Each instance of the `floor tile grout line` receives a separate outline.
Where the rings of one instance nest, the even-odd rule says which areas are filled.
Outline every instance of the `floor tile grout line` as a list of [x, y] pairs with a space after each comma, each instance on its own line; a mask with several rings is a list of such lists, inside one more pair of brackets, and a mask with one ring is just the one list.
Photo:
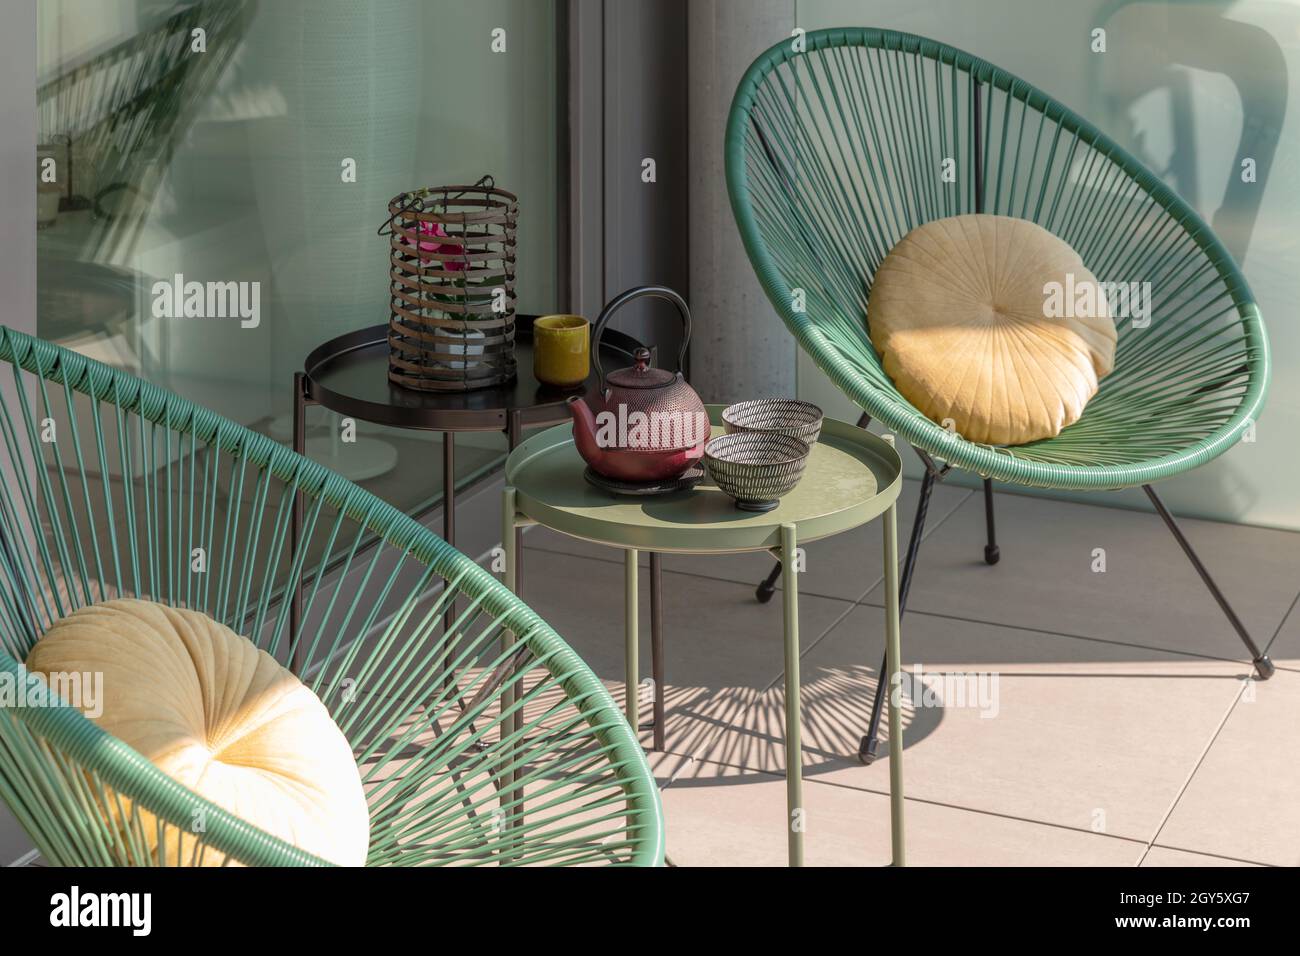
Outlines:
[[1147, 844], [1138, 866], [1144, 862], [1151, 849], [1156, 843], [1183, 796], [1202, 765], [1245, 692], [1252, 678], [1242, 680], [1242, 685], [1237, 691], [1182, 784], [1178, 789]]
[[[997, 481], [994, 490], [995, 496], [1007, 496], [1045, 504], [1059, 504], [1157, 518], [1159, 514], [1145, 502], [1136, 508], [1120, 504], [1102, 504], [1098, 499], [1125, 490], [1133, 490], [1139, 486], [1108, 490], [1093, 490], [1096, 499], [1063, 497], [1035, 492], [1031, 486], [1020, 485], [1013, 482]], [[1244, 529], [1295, 537], [1300, 535], [1300, 530], [1266, 524], [1250, 523], [1235, 520], [1174, 514], [1178, 522], [1192, 526], [1205, 525]], [[975, 473], [962, 469], [961, 473], [971, 476]], [[981, 488], [977, 486], [970, 491], [977, 494]], [[948, 487], [964, 487], [959, 484]], [[908, 481], [916, 481], [919, 479], [904, 479]], [[1110, 498], [1114, 502], [1120, 499]]]
[[[870, 585], [855, 598], [813, 593], [806, 593], [808, 597], [848, 604], [849, 608], [820, 633], [814, 641], [800, 651], [801, 660], [810, 652], [849, 614], [858, 607], [884, 607], [866, 602], [865, 598], [884, 582], [883, 572], [871, 580]], [[963, 489], [966, 494], [924, 532], [922, 542], [938, 530], [975, 492]], [[748, 583], [689, 571], [663, 569], [662, 574], [702, 578], [706, 580], [748, 588]], [[582, 555], [533, 546], [533, 550], [580, 560], [596, 561], [608, 564], [622, 564], [611, 559], [589, 555]], [[783, 669], [762, 690], [770, 690], [783, 677]], [[801, 589], [800, 596], [806, 596]]]
[[[843, 611], [838, 614], [806, 649], [801, 652], [801, 658], [816, 645], [834, 628], [853, 612], [860, 605], [849, 599], [841, 598], [819, 597], [819, 600], [829, 601], [845, 605]], [[697, 750], [711, 744], [735, 725], [735, 719], [728, 723], [719, 727], [702, 742]], [[574, 560], [610, 563], [601, 559], [585, 555], [576, 555], [566, 552], [547, 552], [563, 555]], [[783, 668], [772, 681], [761, 688], [760, 694], [769, 690], [780, 680], [784, 673]], [[691, 760], [697, 759], [696, 753], [683, 754], [675, 751], [668, 751]], [[697, 576], [686, 572], [669, 572], [665, 570], [665, 574], [675, 573], [684, 576]], [[738, 716], [745, 714], [753, 704], [747, 704]], [[738, 582], [729, 581], [725, 582], [738, 587], [746, 586]]]
[[[965, 806], [953, 803], [921, 797], [905, 795], [904, 799], [909, 802], [975, 814], [1032, 825], [1048, 827], [1142, 846], [1145, 842], [1139, 837], [1130, 837], [1117, 834], [1101, 833], [1085, 828], [1062, 823], [1019, 816], [1011, 813]], [[805, 777], [804, 782], [836, 787], [841, 789], [862, 792], [869, 792], [879, 796], [889, 797], [889, 792], [851, 786], [833, 781], [821, 781]]]
[[[1068, 637], [1148, 650], [1160, 651], [1191, 657], [1235, 663], [1250, 663], [1249, 658], [1233, 658], [1165, 648], [1137, 643], [1124, 642], [1065, 632], [1060, 632], [997, 621], [993, 621], [917, 609], [914, 613], [945, 619], [1064, 637]], [[1287, 622], [1300, 604], [1300, 591], [1298, 591], [1288, 606], [1267, 642], [1263, 646], [1262, 653], [1268, 654], [1285, 627]], [[1209, 519], [1188, 519], [1235, 527], [1258, 528], [1265, 530], [1282, 530], [1225, 521], [1220, 522]], [[940, 525], [953, 515], [975, 492], [971, 491], [940, 520]], [[1108, 507], [1061, 499], [1041, 499], [1066, 504], [1080, 504], [1086, 507]], [[857, 601], [865, 606], [883, 608], [884, 604], [866, 601], [866, 594]], [[1274, 662], [1277, 669], [1300, 672], [1300, 666], [1279, 665]], [[927, 531], [923, 536], [923, 541], [929, 538], [931, 532]], [[1021, 497], [1038, 498], [1031, 495], [1021, 495]], [[999, 492], [1011, 494], [1016, 492]], [[1295, 534], [1300, 532], [1284, 532]]]
[[[734, 727], [741, 718], [758, 702], [758, 698], [775, 687], [781, 680], [785, 673], [784, 668], [768, 684], [758, 690], [754, 700], [744, 706], [735, 717], [725, 724], [720, 725], [693, 747], [690, 753], [673, 752], [691, 761], [703, 760], [699, 753], [704, 752]], [[831, 622], [809, 647], [809, 651], [856, 609], [857, 604], [849, 604], [845, 610]], [[677, 778], [675, 773], [665, 787], [671, 784]], [[801, 651], [800, 660], [802, 661], [807, 651]]]
[[[1085, 828], [1057, 822], [1020, 816], [1009, 813], [967, 806], [923, 797], [904, 795], [905, 802], [919, 804], [1056, 829], [1128, 843], [1149, 848], [1145, 840], [1140, 837], [1098, 832]], [[682, 757], [683, 763], [660, 789], [665, 789], [680, 779], [683, 772], [694, 763], [709, 764], [776, 780], [783, 780], [785, 775], [781, 772], [748, 767], [724, 761], [716, 761], [683, 754], [673, 751], [674, 756]], [[805, 774], [802, 781], [807, 785], [825, 786], [852, 792], [865, 793], [880, 797], [889, 797], [889, 791], [866, 787], [857, 787], [831, 780], [820, 780]], [[1243, 860], [1239, 862], [1254, 862]]]
[[[1226, 723], [1245, 690], [1247, 680], [1242, 680], [1242, 686], [1235, 694], [1226, 711], [1188, 777], [1180, 787], [1171, 804], [1164, 814], [1151, 839], [1147, 841], [1137, 837], [1128, 837], [1106, 834], [1054, 822], [1038, 820], [942, 802], [910, 797], [904, 799], [923, 803], [1045, 826], [1050, 826], [1077, 832], [1123, 840], [1143, 846], [1142, 854], [1134, 865], [1139, 868], [1149, 855], [1175, 808], [1223, 727]], [[784, 774], [721, 761], [707, 761], [697, 755], [699, 750], [714, 742], [734, 727], [758, 702], [757, 697], [729, 723], [718, 730], [696, 748], [697, 753], [679, 754], [684, 759], [683, 763], [664, 785], [664, 789], [676, 782], [687, 767], [697, 762], [714, 764], [759, 774], [764, 774], [781, 779]], [[1023, 626], [999, 624], [992, 622], [968, 621], [972, 623], [978, 623], [1052, 636], [1093, 641], [1099, 643], [1157, 651], [1170, 654], [1235, 664], [1243, 662], [1157, 648], [1077, 635], [1064, 634]], [[863, 787], [855, 787], [832, 781], [821, 781], [805, 776], [805, 783], [818, 783], [887, 796], [889, 792]], [[832, 623], [806, 651], [801, 653], [801, 659], [828, 635], [830, 631], [839, 626], [847, 615], [843, 615]], [[1294, 601], [1283, 618], [1283, 624], [1279, 624], [1270, 641], [1275, 640], [1280, 633], [1283, 625], [1298, 602]], [[926, 612], [914, 612], [919, 614], [948, 619], [969, 620], [949, 615], [935, 614]], [[783, 672], [763, 689], [764, 693], [773, 689], [781, 679]], [[879, 605], [855, 603], [855, 607], [883, 607]], [[1242, 859], [1238, 862], [1252, 863], [1259, 862]], [[1221, 857], [1225, 859], [1237, 859], [1229, 857]], [[1218, 854], [1201, 854], [1215, 856]]]
[[[1067, 633], [1057, 632], [1020, 625], [966, 618], [960, 616], [916, 610], [911, 613], [943, 619], [957, 620], [994, 627], [1002, 627], [1023, 632], [1090, 641], [1097, 643], [1152, 651], [1185, 657], [1236, 664], [1243, 661], [1151, 646]], [[884, 605], [870, 603], [867, 598], [882, 582], [883, 574], [875, 578], [856, 600], [826, 595], [811, 595], [827, 600], [839, 600], [850, 604], [849, 608], [839, 615], [821, 632], [816, 639], [800, 652], [801, 661], [816, 647], [858, 607], [880, 608]], [[704, 741], [694, 747], [690, 753], [674, 753], [683, 759], [683, 763], [669, 778], [660, 789], [665, 789], [677, 781], [688, 767], [704, 759], [698, 755], [721, 737], [733, 729], [758, 702], [757, 698], [747, 705], [728, 723], [720, 727]], [[1175, 797], [1151, 840], [1146, 842], [1142, 857], [1137, 865], [1141, 865], [1158, 839], [1182, 794], [1191, 781], [1217, 735], [1231, 714], [1243, 691], [1239, 690], [1191, 773]], [[936, 522], [923, 534], [923, 542], [932, 535], [974, 495], [974, 491], [966, 490], [964, 495]], [[744, 587], [747, 583], [690, 571], [675, 571], [665, 570], [665, 573], [696, 577]], [[1271, 647], [1281, 632], [1300, 599], [1299, 593], [1282, 617], [1267, 646]], [[560, 552], [542, 547], [534, 550], [563, 555], [567, 557], [616, 564], [614, 560], [588, 555], [578, 555], [567, 552]], [[783, 669], [763, 688], [762, 693], [772, 690], [782, 680]], [[1043, 823], [1043, 825], [1065, 826], [1057, 824]], [[1011, 819], [1025, 819], [1006, 815]], [[971, 812], [989, 812], [973, 810]]]
[[[1265, 655], [1269, 654], [1274, 644], [1280, 636], [1288, 621], [1300, 603], [1300, 592], [1298, 592], [1285, 613], [1270, 639], [1263, 649]], [[1290, 670], [1291, 668], [1283, 668]]]
[[673, 784], [687, 767], [694, 765], [698, 761], [695, 756], [687, 754], [679, 754], [673, 752], [675, 756], [682, 756], [682, 762], [678, 769], [671, 774], [666, 782], [659, 788], [661, 792]]
[[[913, 797], [905, 798], [911, 801], [1036, 825], [1047, 826], [1134, 843], [1144, 848], [1134, 867], [1141, 867], [1153, 848], [1162, 848], [1157, 842], [1174, 810], [1245, 691], [1245, 680], [1243, 686], [1238, 690], [1199, 758], [1163, 816], [1150, 840], [1106, 834], [1058, 823], [1030, 819], [1013, 815]], [[1048, 636], [1071, 638], [1116, 646], [1147, 650], [1178, 656], [1236, 664], [1244, 663], [1238, 660], [1081, 635], [1051, 631], [1020, 625], [974, 619], [934, 612], [913, 611], [917, 614], [949, 620], [956, 620]], [[755, 699], [732, 720], [686, 753], [670, 751], [682, 761], [659, 789], [664, 790], [681, 780], [685, 772], [697, 763], [714, 763], [783, 780], [784, 774], [707, 760], [699, 756], [708, 746], [727, 733], [759, 702]], [[800, 655], [801, 660], [818, 645], [858, 607], [884, 607], [867, 601], [867, 597], [882, 583], [882, 574], [853, 602], [850, 609], [836, 618]], [[975, 492], [967, 490], [966, 494], [937, 522], [923, 534], [923, 542], [965, 504]], [[1297, 593], [1266, 645], [1266, 651], [1275, 643], [1300, 600]], [[885, 796], [889, 793], [869, 788], [854, 787], [841, 783], [805, 778], [807, 783], [818, 783]], [[1173, 847], [1166, 848], [1243, 863], [1259, 862]], [[735, 584], [748, 583], [686, 571], [669, 572]], [[783, 670], [764, 689], [764, 693], [774, 688], [784, 675]], [[847, 599], [824, 596], [832, 600]]]
[[[967, 490], [966, 494], [922, 533], [922, 544], [943, 526], [973, 495], [972, 491]], [[868, 589], [858, 596], [854, 603], [860, 606], [874, 606], [866, 604], [866, 599], [875, 589], [883, 584], [884, 577], [883, 572]], [[902, 553], [898, 555], [900, 580], [903, 571], [903, 567], [906, 557], [907, 541], [910, 537], [910, 530], [908, 535], [899, 536], [899, 542], [902, 546]], [[920, 556], [918, 548], [918, 562]]]
[[[909, 802], [982, 815], [1038, 826], [1049, 827], [1133, 844], [1143, 847], [1143, 854], [1134, 867], [1140, 866], [1152, 849], [1165, 849], [1234, 862], [1258, 866], [1274, 866], [1266, 862], [1153, 842], [1141, 838], [1108, 833], [1099, 833], [1093, 830], [1056, 822], [921, 797], [905, 795], [905, 800]], [[670, 755], [681, 759], [680, 765], [659, 788], [661, 791], [680, 780], [685, 771], [696, 764], [707, 764], [779, 780], [784, 779], [784, 772], [749, 767], [724, 760], [711, 760], [678, 751], [667, 751]], [[814, 776], [804, 775], [804, 783], [888, 797], [889, 792], [871, 787], [858, 787], [832, 780], [819, 780]]]
[[[1249, 663], [1243, 659], [1217, 656], [1132, 642], [1120, 641], [1076, 633], [1050, 630], [1031, 626], [910, 608], [908, 613], [945, 620], [951, 620], [1036, 634], [1087, 641], [1119, 647], [1153, 651], [1201, 660], [1238, 664]], [[808, 596], [831, 601], [850, 602], [856, 607], [881, 609], [885, 605], [866, 600], [883, 582], [883, 575], [878, 575], [857, 598], [809, 592]], [[976, 492], [964, 488], [964, 496], [922, 535], [925, 541], [954, 515]], [[665, 574], [694, 577], [723, 584], [746, 586], [750, 583], [691, 571], [663, 569]], [[534, 546], [530, 549], [567, 557], [618, 565], [622, 563], [613, 559]], [[1272, 646], [1300, 601], [1299, 592], [1289, 606], [1270, 638], [1267, 647]], [[829, 628], [801, 653], [801, 659], [827, 636]], [[781, 679], [779, 673], [763, 690], [771, 689]], [[843, 620], [841, 615], [831, 627], [836, 626]], [[1280, 669], [1291, 670], [1284, 665], [1278, 665]]]
[[[799, 658], [801, 662], [837, 627], [855, 610], [866, 605], [862, 603], [866, 596], [883, 583], [884, 577], [883, 572], [851, 605], [847, 611], [832, 622], [816, 639], [800, 650]], [[758, 702], [759, 696], [774, 689], [783, 679], [785, 672], [783, 667], [777, 674], [746, 707], [741, 710], [731, 722], [723, 727], [717, 736], [728, 731], [738, 723]], [[959, 501], [927, 531], [923, 533], [922, 541], [929, 537], [972, 496], [973, 492], [967, 491], [967, 495]]]
[[[845, 605], [843, 611], [838, 614], [807, 648], [801, 652], [801, 658], [822, 640], [830, 630], [837, 626], [858, 607], [857, 602], [845, 598], [819, 597], [819, 600], [830, 601]], [[725, 733], [735, 724], [735, 720], [719, 727], [702, 742], [697, 750], [715, 742], [718, 737]], [[575, 560], [599, 562], [609, 564], [613, 563], [602, 559], [586, 555], [577, 555], [566, 552], [547, 552], [562, 555]], [[781, 678], [784, 673], [783, 668], [775, 678], [762, 688], [760, 693], [771, 689]], [[670, 572], [665, 569], [664, 574], [678, 574], [691, 577], [700, 577], [687, 572]], [[685, 754], [676, 754], [691, 760], [697, 759], [695, 753]], [[739, 587], [746, 587], [739, 582], [728, 581], [724, 582]], [[749, 711], [750, 704], [741, 711], [740, 716]], [[672, 783], [671, 777], [664, 787]]]
[[1148, 847], [1148, 852], [1152, 849], [1161, 849], [1207, 857], [1215, 859], [1261, 867], [1277, 868], [1277, 864], [1240, 857], [1229, 856], [1223, 854], [1158, 843]]
[[[946, 522], [974, 492], [969, 492], [960, 500], [927, 531], [922, 534], [922, 542]], [[884, 574], [883, 573], [873, 580], [872, 584], [853, 601], [851, 611], [861, 607], [875, 607], [865, 603], [865, 598], [884, 582]], [[815, 649], [844, 618], [838, 619], [815, 640], [804, 649], [800, 650], [800, 660], [803, 661], [809, 653]], [[764, 690], [770, 690], [780, 681], [784, 674], [784, 668]], [[900, 575], [902, 570], [900, 565]]]
[[[704, 759], [696, 755], [706, 747], [713, 744], [735, 726], [758, 702], [760, 696], [776, 687], [781, 682], [785, 672], [783, 668], [730, 722], [721, 726], [697, 745], [693, 753], [680, 755], [691, 761]], [[855, 610], [866, 605], [861, 604], [863, 598], [883, 582], [883, 572], [845, 612], [832, 621], [815, 640], [799, 652], [801, 661]], [[967, 490], [965, 495], [928, 530], [922, 535], [922, 542], [935, 531], [965, 503], [975, 492]], [[669, 786], [677, 779], [675, 773], [664, 786]]]
[[[1208, 661], [1244, 665], [1250, 665], [1246, 658], [1228, 658], [1188, 651], [1116, 640], [1009, 623], [932, 611], [916, 610], [909, 608], [908, 613], [921, 616], [1018, 631], [1046, 636], [1079, 640], [1141, 650], [1145, 650]], [[861, 604], [862, 607], [883, 608], [883, 604], [869, 602]]]

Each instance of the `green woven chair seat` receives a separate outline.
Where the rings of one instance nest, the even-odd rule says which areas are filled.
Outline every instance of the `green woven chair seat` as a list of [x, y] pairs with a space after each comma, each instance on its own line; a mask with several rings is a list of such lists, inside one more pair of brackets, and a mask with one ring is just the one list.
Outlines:
[[[1009, 73], [957, 49], [916, 36], [885, 30], [845, 28], [807, 33], [802, 53], [788, 39], [762, 54], [744, 75], [732, 105], [726, 139], [726, 171], [732, 205], [747, 253], [771, 302], [803, 347], [834, 383], [871, 416], [936, 458], [987, 477], [1042, 487], [1095, 490], [1145, 484], [1202, 465], [1231, 447], [1251, 425], [1265, 397], [1269, 367], [1268, 346], [1258, 308], [1240, 271], [1205, 223], [1151, 172], [1080, 116]], [[923, 416], [895, 390], [867, 336], [867, 301], [873, 274], [891, 248], [912, 228], [935, 219], [975, 211], [1030, 219], [1069, 242], [1100, 282], [1150, 283], [1150, 315], [1120, 319], [1115, 366], [1078, 421], [1052, 439], [1000, 448], [966, 441]]]
[[[372, 815], [368, 865], [659, 864], [663, 855], [662, 818], [657, 789], [639, 743], [601, 682], [547, 624], [482, 568], [402, 513], [320, 465], [171, 393], [52, 344], [0, 327], [0, 358], [12, 371], [0, 390], [0, 673], [10, 693], [0, 693], [0, 795], [46, 859], [56, 865], [201, 865], [209, 848], [250, 865], [317, 865], [323, 862], [227, 813], [175, 782], [22, 669], [21, 662], [49, 624], [82, 605], [123, 595], [203, 610], [292, 668], [325, 704], [352, 745]], [[187, 859], [166, 858], [168, 828], [199, 835]], [[294, 628], [289, 595], [302, 586], [302, 621]], [[301, 536], [292, 536], [296, 501], [301, 501]]]

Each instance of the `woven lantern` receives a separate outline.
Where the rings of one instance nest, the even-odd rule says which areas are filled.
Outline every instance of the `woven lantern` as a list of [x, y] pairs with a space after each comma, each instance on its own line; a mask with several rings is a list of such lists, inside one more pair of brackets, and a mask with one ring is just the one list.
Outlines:
[[505, 383], [515, 378], [515, 257], [518, 204], [516, 195], [495, 187], [490, 176], [475, 184], [428, 187], [398, 195], [389, 202], [388, 234], [390, 241], [390, 272], [389, 381], [404, 387], [427, 391], [467, 391]]

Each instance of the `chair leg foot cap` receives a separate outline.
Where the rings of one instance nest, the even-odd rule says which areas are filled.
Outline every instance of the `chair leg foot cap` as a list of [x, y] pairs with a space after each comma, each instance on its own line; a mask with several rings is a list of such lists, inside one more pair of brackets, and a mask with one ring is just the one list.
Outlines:
[[875, 761], [878, 755], [877, 750], [878, 741], [867, 736], [863, 736], [860, 742], [858, 756], [861, 763], [865, 765], [870, 765]]
[[755, 596], [760, 603], [766, 604], [771, 600], [775, 592], [775, 588], [765, 583], [761, 583], [756, 589]]
[[1275, 667], [1271, 660], [1265, 655], [1253, 661], [1258, 681], [1265, 681], [1272, 677], [1275, 672]]
[[986, 545], [984, 549], [984, 558], [987, 565], [996, 565], [1000, 559], [1000, 551], [998, 545]]

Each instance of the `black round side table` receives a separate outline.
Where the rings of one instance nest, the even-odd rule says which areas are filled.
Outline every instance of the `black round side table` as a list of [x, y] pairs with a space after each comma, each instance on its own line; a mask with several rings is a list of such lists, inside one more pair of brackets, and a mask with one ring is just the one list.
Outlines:
[[[443, 433], [443, 538], [455, 546], [454, 432], [505, 432], [511, 452], [522, 441], [525, 428], [559, 424], [571, 419], [565, 403], [572, 394], [593, 395], [598, 387], [594, 367], [583, 385], [563, 389], [538, 382], [533, 372], [533, 315], [517, 315], [516, 320], [516, 380], [502, 385], [466, 392], [421, 392], [394, 385], [388, 381], [388, 324], [381, 324], [351, 332], [327, 341], [308, 354], [303, 371], [294, 374], [293, 449], [305, 454], [307, 406], [320, 405], [339, 415], [377, 424]], [[606, 370], [632, 364], [632, 354], [642, 344], [625, 333], [607, 329], [602, 339], [600, 361]], [[294, 507], [292, 540], [296, 545], [303, 518], [303, 503], [300, 497]], [[301, 594], [295, 594], [291, 609], [291, 625], [296, 629], [301, 610]], [[516, 554], [521, 553], [520, 531], [516, 532]]]

